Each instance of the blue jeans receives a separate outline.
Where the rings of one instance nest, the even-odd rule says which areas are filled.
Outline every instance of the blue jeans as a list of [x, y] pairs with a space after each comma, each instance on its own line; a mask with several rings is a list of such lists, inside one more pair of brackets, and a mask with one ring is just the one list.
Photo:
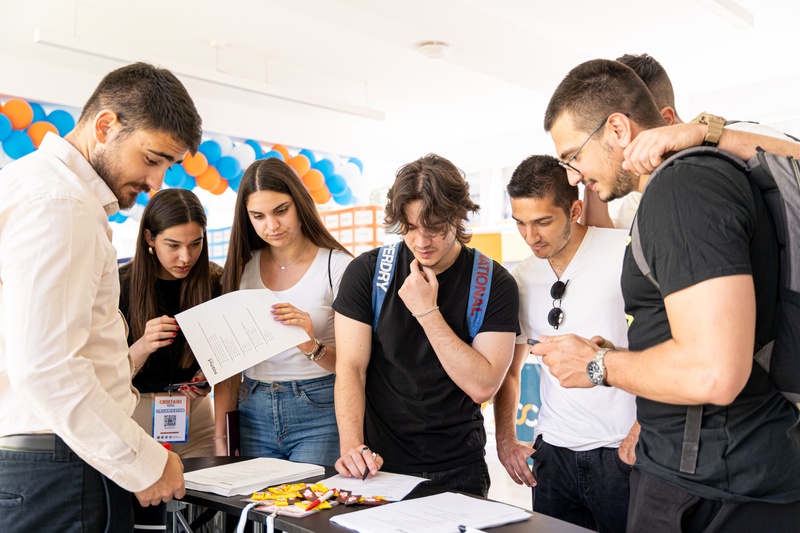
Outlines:
[[629, 480], [632, 467], [621, 460], [617, 448], [601, 448], [578, 452], [545, 443], [540, 434], [534, 446], [533, 461], [533, 473], [538, 483], [532, 490], [532, 510], [602, 533], [622, 532], [626, 530], [629, 495]]
[[482, 457], [479, 461], [451, 469], [447, 470], [432, 472], [427, 472], [405, 473], [408, 475], [426, 478], [443, 487], [483, 497], [487, 497], [491, 482], [487, 464]]
[[77, 456], [60, 438], [56, 437], [54, 452], [37, 452], [0, 450], [0, 531], [7, 533], [43, 531], [55, 531], [72, 533], [129, 532], [133, 530], [133, 517], [130, 493], [108, 479]]
[[239, 404], [241, 452], [243, 456], [256, 457], [272, 457], [333, 467], [340, 454], [338, 433], [334, 405], [334, 385], [335, 377], [331, 375], [321, 378], [297, 381], [268, 383], [245, 378], [245, 396]]

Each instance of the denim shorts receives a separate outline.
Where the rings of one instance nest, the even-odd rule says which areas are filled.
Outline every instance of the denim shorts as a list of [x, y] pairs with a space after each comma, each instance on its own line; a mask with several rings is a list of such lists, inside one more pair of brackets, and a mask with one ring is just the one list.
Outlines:
[[263, 382], [244, 377], [244, 396], [239, 402], [241, 452], [243, 456], [256, 457], [272, 457], [333, 467], [340, 454], [338, 433], [334, 405], [334, 375], [306, 380], [282, 382]]

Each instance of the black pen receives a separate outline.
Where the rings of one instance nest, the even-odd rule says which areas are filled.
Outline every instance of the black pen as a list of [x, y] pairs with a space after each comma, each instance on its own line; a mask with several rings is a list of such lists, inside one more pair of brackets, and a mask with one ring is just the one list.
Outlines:
[[[370, 469], [368, 465], [367, 466], [363, 474], [361, 479], [362, 481], [366, 480], [370, 472]], [[376, 452], [372, 451], [372, 456], [373, 460], [376, 458], [377, 454]]]

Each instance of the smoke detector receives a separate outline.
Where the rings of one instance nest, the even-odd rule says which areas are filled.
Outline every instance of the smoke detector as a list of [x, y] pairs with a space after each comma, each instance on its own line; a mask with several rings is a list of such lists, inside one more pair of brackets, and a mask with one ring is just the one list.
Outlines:
[[449, 46], [447, 43], [440, 41], [426, 41], [417, 45], [418, 51], [430, 59], [440, 59], [446, 56], [449, 51]]

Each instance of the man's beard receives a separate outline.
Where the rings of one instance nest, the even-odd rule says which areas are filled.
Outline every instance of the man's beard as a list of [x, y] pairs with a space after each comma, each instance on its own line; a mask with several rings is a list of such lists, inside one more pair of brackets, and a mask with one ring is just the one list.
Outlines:
[[609, 184], [609, 191], [608, 196], [599, 198], [604, 202], [609, 202], [624, 197], [635, 189], [634, 184], [636, 179], [636, 175], [629, 171], [620, 168], [616, 170], [613, 178]]
[[92, 165], [95, 170], [111, 190], [118, 201], [120, 209], [129, 209], [136, 203], [136, 195], [129, 198], [122, 197], [121, 184], [123, 180], [120, 174], [119, 170], [113, 162], [116, 156], [116, 151], [112, 149], [111, 151], [104, 150], [96, 154]]

